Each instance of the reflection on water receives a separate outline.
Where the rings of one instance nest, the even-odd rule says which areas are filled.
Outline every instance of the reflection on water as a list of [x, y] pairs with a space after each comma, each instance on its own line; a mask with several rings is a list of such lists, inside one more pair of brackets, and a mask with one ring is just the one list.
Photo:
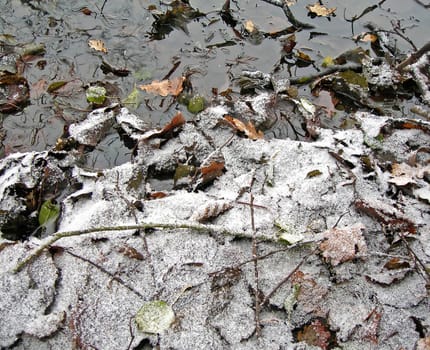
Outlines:
[[[233, 27], [223, 19], [220, 13], [225, 1], [190, 0], [190, 9], [184, 5], [169, 7], [157, 1], [49, 1], [0, 0], [2, 12], [0, 18], [0, 39], [3, 43], [6, 35], [12, 35], [16, 46], [25, 43], [43, 43], [47, 49], [44, 55], [27, 58], [22, 69], [31, 89], [30, 105], [18, 112], [1, 116], [1, 155], [19, 151], [42, 150], [53, 146], [63, 131], [64, 126], [84, 119], [90, 109], [85, 97], [85, 87], [100, 82], [115, 85], [118, 96], [109, 96], [113, 102], [125, 99], [136, 85], [149, 83], [155, 79], [160, 80], [171, 72], [173, 77], [194, 71], [190, 79], [193, 91], [211, 100], [213, 88], [222, 91], [232, 87], [234, 93], [241, 90], [231, 82], [244, 70], [257, 70], [270, 73], [280, 61], [282, 45], [279, 38], [272, 38], [267, 34], [285, 30], [290, 26], [282, 10], [261, 0], [231, 1], [231, 14], [237, 24]], [[315, 28], [295, 32], [297, 48], [309, 55], [316, 64], [305, 67], [278, 65], [281, 75], [297, 77], [316, 73], [324, 57], [329, 55], [334, 57], [348, 49], [356, 47], [354, 36], [366, 30], [364, 25], [370, 22], [387, 31], [406, 29], [401, 33], [419, 48], [427, 40], [423, 23], [429, 23], [430, 12], [425, 10], [416, 2], [384, 3], [352, 24], [344, 19], [360, 15], [367, 7], [374, 5], [374, 1], [330, 1], [330, 7], [337, 7], [336, 16], [329, 19], [323, 17], [311, 18], [307, 16], [306, 2], [300, 1], [290, 8], [300, 21], [312, 24]], [[86, 160], [88, 166], [99, 168], [111, 167], [130, 160], [131, 150], [124, 146], [114, 129]], [[189, 119], [193, 116], [179, 103], [164, 103], [151, 95], [140, 91], [141, 104], [132, 112], [154, 126], [165, 123], [180, 109]], [[111, 73], [105, 74], [100, 67], [103, 61], [114, 67], [130, 70], [129, 76], [117, 76]], [[55, 93], [47, 93], [48, 86], [57, 81], [72, 82], [77, 86]], [[88, 39], [98, 39], [104, 42], [108, 53], [98, 52], [88, 46]], [[412, 46], [400, 36], [394, 36], [396, 47], [406, 52], [412, 51]], [[258, 41], [251, 37], [247, 24], [252, 23], [259, 32], [264, 34]], [[304, 85], [299, 88], [299, 94], [312, 98], [308, 87]], [[359, 43], [365, 49], [371, 50], [369, 42]]]

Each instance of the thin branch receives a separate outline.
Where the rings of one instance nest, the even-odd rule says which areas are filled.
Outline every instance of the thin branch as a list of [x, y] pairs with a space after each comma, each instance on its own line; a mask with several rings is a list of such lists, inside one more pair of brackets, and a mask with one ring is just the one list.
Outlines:
[[277, 291], [280, 288], [284, 285], [299, 268], [304, 264], [306, 260], [318, 250], [318, 246], [314, 249], [303, 258], [290, 273], [275, 286], [265, 297], [259, 306], [263, 307], [269, 300]]
[[[54, 243], [63, 238], [84, 235], [92, 233], [103, 232], [138, 230], [153, 229], [188, 229], [200, 232], [210, 233], [238, 237], [249, 238], [251, 237], [244, 232], [233, 232], [223, 227], [216, 225], [211, 225], [197, 224], [189, 222], [185, 222], [181, 223], [145, 223], [133, 225], [124, 225], [114, 226], [98, 227], [80, 230], [59, 232], [47, 238], [25, 258], [19, 262], [17, 266], [14, 268], [13, 272], [16, 273], [23, 269], [23, 268], [35, 258], [42, 254], [43, 251]], [[276, 241], [275, 237], [260, 235], [260, 239], [267, 241]]]
[[145, 299], [143, 295], [123, 281], [121, 278], [110, 272], [100, 265], [88, 259], [77, 254], [76, 254], [68, 249], [63, 250], [70, 255], [76, 258], [86, 262], [109, 276], [114, 280], [136, 295], [143, 299]]
[[251, 222], [251, 226], [253, 234], [252, 239], [252, 254], [254, 266], [255, 286], [255, 322], [256, 332], [257, 338], [261, 336], [260, 310], [260, 294], [259, 281], [258, 258], [258, 250], [256, 232], [255, 226], [254, 207], [254, 197], [252, 193], [250, 193], [250, 206]]
[[413, 53], [406, 59], [396, 66], [396, 70], [400, 72], [407, 66], [414, 63], [418, 60], [424, 55], [428, 52], [430, 51], [430, 42], [427, 42], [424, 46], [414, 53]]
[[280, 7], [283, 9], [284, 13], [289, 21], [295, 28], [300, 29], [310, 29], [315, 28], [313, 25], [306, 23], [301, 22], [296, 19], [293, 14], [286, 1], [278, 0], [261, 0], [263, 1], [270, 4]]

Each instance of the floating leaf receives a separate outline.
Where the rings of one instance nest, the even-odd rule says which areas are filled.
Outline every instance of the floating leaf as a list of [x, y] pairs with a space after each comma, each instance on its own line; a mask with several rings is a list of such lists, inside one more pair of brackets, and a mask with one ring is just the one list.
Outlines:
[[325, 68], [326, 67], [327, 67], [331, 66], [335, 64], [333, 57], [329, 56], [326, 56], [323, 60], [321, 66]]
[[101, 40], [94, 39], [90, 39], [88, 42], [89, 47], [101, 52], [106, 53], [108, 52], [107, 48], [105, 46], [104, 42]]
[[49, 85], [47, 89], [48, 94], [49, 93], [52, 93], [59, 89], [67, 84], [67, 81], [57, 81], [50, 84]]
[[135, 87], [134, 87], [130, 94], [122, 101], [122, 105], [123, 104], [134, 109], [138, 109], [142, 101], [140, 94], [140, 91]]
[[264, 135], [263, 131], [258, 131], [256, 130], [254, 125], [250, 121], [246, 124], [243, 122], [239, 120], [228, 115], [224, 116], [224, 118], [229, 124], [237, 130], [244, 133], [249, 138], [253, 140], [259, 139], [263, 139]]
[[45, 226], [51, 222], [53, 222], [58, 218], [60, 211], [60, 206], [57, 204], [55, 204], [49, 199], [43, 203], [40, 209], [38, 219], [39, 223], [41, 226]]
[[105, 88], [101, 86], [91, 86], [87, 89], [86, 93], [86, 97], [88, 102], [100, 105], [101, 104], [105, 101], [107, 92]]
[[169, 138], [174, 131], [181, 126], [186, 123], [186, 121], [181, 112], [178, 112], [171, 120], [168, 124], [167, 124], [161, 129], [151, 130], [145, 133], [142, 137], [142, 139], [148, 139], [156, 137], [163, 138]]
[[331, 15], [335, 15], [336, 8], [328, 8], [324, 6], [317, 3], [313, 5], [307, 5], [306, 7], [311, 14], [315, 16], [320, 16], [327, 17]]
[[137, 325], [140, 331], [147, 333], [158, 334], [162, 333], [169, 328], [175, 319], [175, 315], [173, 309], [164, 301], [156, 300], [158, 301], [152, 301], [145, 303], [137, 313], [135, 319]]
[[165, 97], [169, 95], [178, 96], [182, 92], [183, 88], [183, 83], [186, 78], [181, 76], [181, 77], [174, 78], [169, 80], [163, 80], [161, 81], [155, 80], [151, 83], [146, 85], [140, 85], [139, 88], [147, 92], [148, 92]]
[[204, 109], [205, 105], [205, 101], [204, 97], [197, 95], [191, 98], [188, 103], [187, 108], [189, 112], [196, 114], [200, 112]]
[[256, 32], [257, 30], [256, 26], [254, 24], [251, 20], [247, 20], [244, 25], [244, 27], [247, 32], [251, 34], [252, 33]]
[[7, 75], [0, 77], [0, 113], [11, 113], [19, 110], [27, 104], [30, 97], [30, 92], [29, 86], [27, 80], [23, 77], [16, 75]]
[[325, 239], [319, 246], [322, 252], [322, 256], [333, 266], [339, 265], [341, 263], [352, 260], [357, 257], [365, 256], [367, 250], [367, 246], [362, 233], [365, 226], [359, 223], [352, 226], [341, 228], [334, 228], [327, 230], [324, 234]]

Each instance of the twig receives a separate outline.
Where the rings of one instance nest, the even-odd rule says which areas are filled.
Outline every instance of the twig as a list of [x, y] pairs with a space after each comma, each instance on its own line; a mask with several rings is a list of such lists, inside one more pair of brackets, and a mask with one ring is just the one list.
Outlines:
[[303, 265], [306, 260], [318, 250], [318, 247], [314, 249], [304, 257], [288, 275], [283, 279], [267, 294], [263, 300], [260, 305], [260, 307], [263, 307], [276, 292], [276, 291], [284, 285], [299, 268]]
[[116, 276], [112, 273], [107, 270], [103, 267], [96, 263], [69, 250], [70, 249], [65, 249], [64, 251], [70, 255], [76, 258], [86, 262], [91, 265], [98, 269], [109, 276], [118, 283], [123, 286], [136, 295], [143, 299], [145, 299], [143, 295], [139, 292], [127, 284], [120, 278]]
[[257, 338], [261, 336], [260, 310], [260, 294], [259, 281], [258, 258], [258, 252], [256, 232], [255, 228], [254, 205], [253, 206], [254, 201], [254, 197], [252, 193], [250, 193], [250, 204], [251, 222], [251, 226], [253, 234], [252, 239], [252, 254], [254, 266], [255, 286], [255, 320], [256, 334]]
[[270, 4], [280, 7], [283, 9], [284, 13], [289, 21], [295, 28], [299, 29], [303, 28], [304, 29], [310, 29], [315, 28], [313, 25], [301, 22], [296, 19], [290, 9], [286, 1], [278, 0], [261, 0], [263, 1]]
[[430, 42], [427, 42], [426, 44], [417, 51], [413, 53], [406, 59], [396, 66], [396, 70], [400, 72], [407, 66], [414, 63], [425, 54], [430, 51]]
[[422, 261], [416, 254], [412, 249], [407, 241], [404, 236], [403, 233], [399, 232], [399, 236], [405, 245], [408, 251], [413, 257], [413, 258], [418, 264], [421, 268], [423, 277], [428, 285], [430, 286], [430, 274], [427, 270], [426, 266], [425, 265]]
[[[216, 225], [211, 225], [197, 224], [189, 222], [183, 222], [181, 223], [144, 223], [133, 225], [124, 225], [114, 226], [98, 227], [80, 230], [59, 232], [47, 238], [25, 258], [19, 262], [13, 271], [14, 273], [18, 272], [35, 258], [39, 256], [43, 251], [54, 243], [63, 238], [82, 235], [99, 232], [125, 231], [132, 230], [159, 229], [186, 229], [195, 230], [199, 232], [206, 232], [225, 235], [248, 238], [250, 236], [243, 232], [232, 232], [223, 227]], [[268, 241], [276, 241], [275, 238], [268, 236], [259, 237], [262, 239]]]

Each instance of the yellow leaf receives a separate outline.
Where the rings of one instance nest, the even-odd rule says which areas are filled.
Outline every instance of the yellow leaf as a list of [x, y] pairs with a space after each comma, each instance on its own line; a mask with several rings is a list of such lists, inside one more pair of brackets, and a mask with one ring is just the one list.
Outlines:
[[319, 4], [314, 4], [316, 5], [309, 5], [305, 7], [309, 10], [309, 11], [317, 16], [329, 16], [333, 14], [334, 15], [335, 10], [336, 12], [336, 8], [326, 8], [326, 7]]
[[164, 80], [160, 81], [156, 80], [149, 84], [145, 85], [140, 85], [139, 88], [148, 92], [159, 95], [164, 97], [169, 95], [178, 96], [182, 92], [183, 88], [183, 83], [186, 77], [180, 77], [174, 78], [170, 80]]
[[257, 30], [254, 24], [251, 20], [247, 20], [244, 25], [245, 29], [248, 33], [253, 33]]
[[89, 47], [95, 49], [96, 51], [100, 51], [104, 53], [107, 53], [108, 51], [106, 47], [105, 46], [104, 42], [102, 40], [90, 39], [88, 42]]

